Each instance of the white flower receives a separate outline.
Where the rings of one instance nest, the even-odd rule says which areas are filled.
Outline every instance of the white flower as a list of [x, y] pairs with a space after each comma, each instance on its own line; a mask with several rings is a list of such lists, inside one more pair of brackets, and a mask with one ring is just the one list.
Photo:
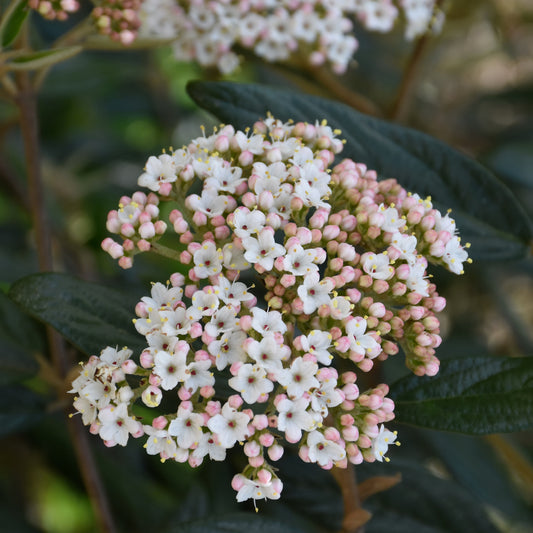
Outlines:
[[273, 232], [268, 229], [262, 229], [259, 233], [256, 239], [252, 237], [247, 237], [243, 239], [243, 244], [245, 251], [244, 256], [247, 261], [253, 264], [257, 264], [268, 271], [272, 270], [274, 261], [277, 257], [285, 255], [286, 250], [283, 246], [275, 242], [274, 236]]
[[215, 379], [213, 373], [208, 370], [211, 368], [211, 361], [207, 359], [208, 360], [197, 361], [190, 363], [185, 370], [186, 379], [184, 381], [184, 387], [192, 393], [196, 392], [196, 390], [205, 386], [213, 386], [215, 383]]
[[379, 207], [379, 212], [383, 214], [384, 220], [380, 227], [385, 231], [393, 233], [403, 228], [406, 224], [405, 219], [401, 218], [397, 210], [393, 207], [386, 207], [383, 203]]
[[280, 498], [280, 494], [283, 486], [281, 480], [278, 478], [273, 479], [268, 483], [262, 483], [258, 480], [251, 480], [239, 474], [238, 476], [242, 478], [243, 484], [241, 488], [239, 489], [236, 497], [238, 502], [242, 502], [252, 498], [254, 501], [261, 499], [271, 499], [276, 500]]
[[202, 316], [211, 316], [215, 313], [219, 306], [219, 298], [213, 289], [208, 289], [207, 292], [203, 290], [196, 291], [191, 298], [192, 306], [187, 310], [188, 316], [194, 320], [196, 320]]
[[154, 360], [155, 364], [153, 369], [153, 373], [161, 378], [161, 387], [165, 390], [171, 390], [175, 388], [179, 382], [183, 382], [186, 377], [185, 371], [186, 369], [186, 352], [180, 351], [174, 354], [170, 354], [164, 351], [158, 351], [155, 356]]
[[284, 431], [287, 441], [293, 443], [300, 441], [302, 435], [302, 431], [311, 431], [315, 426], [315, 422], [312, 416], [306, 410], [309, 405], [309, 400], [303, 397], [294, 401], [289, 399], [284, 399], [277, 403], [277, 409], [279, 413], [277, 426], [280, 431]]
[[438, 211], [435, 211], [434, 215], [435, 223], [434, 229], [439, 232], [441, 231], [445, 231], [449, 233], [453, 236], [456, 232], [456, 224], [454, 219], [450, 217], [448, 213], [444, 216]]
[[145, 167], [145, 172], [138, 179], [138, 184], [141, 186], [146, 187], [153, 191], [159, 191], [160, 185], [162, 183], [171, 183], [177, 180], [175, 162], [172, 156], [166, 154], [162, 154], [158, 157], [150, 156]]
[[388, 256], [384, 253], [377, 254], [371, 253], [365, 253], [361, 258], [362, 267], [365, 272], [375, 279], [384, 280], [390, 279], [394, 274], [394, 269], [390, 264]]
[[468, 254], [465, 249], [461, 246], [459, 237], [454, 237], [448, 241], [445, 248], [445, 252], [443, 256], [443, 260], [446, 264], [451, 272], [455, 274], [463, 274], [463, 262], [468, 259]]
[[246, 301], [251, 299], [251, 295], [248, 292], [248, 287], [243, 283], [235, 281], [231, 282], [221, 274], [218, 278], [218, 284], [213, 289], [215, 293], [226, 305], [235, 306], [240, 304], [240, 302]]
[[234, 409], [227, 403], [223, 406], [221, 414], [217, 414], [208, 421], [207, 426], [217, 437], [221, 445], [227, 448], [231, 448], [238, 441], [243, 441], [248, 433], [247, 426], [251, 418], [246, 413], [240, 412]]
[[329, 294], [333, 289], [335, 285], [331, 279], [327, 278], [319, 282], [320, 276], [318, 272], [314, 272], [305, 276], [304, 279], [303, 284], [298, 287], [297, 292], [303, 303], [303, 309], [304, 313], [309, 314], [315, 311], [321, 305], [330, 303], [330, 298]]
[[124, 446], [126, 445], [130, 434], [135, 435], [142, 431], [142, 425], [133, 418], [128, 415], [127, 403], [121, 403], [117, 406], [109, 405], [99, 412], [98, 418], [102, 425], [99, 430], [100, 437], [104, 440]]
[[409, 265], [416, 263], [416, 250], [417, 240], [415, 236], [411, 235], [403, 234], [399, 232], [394, 232], [391, 241], [391, 245], [399, 251], [400, 251], [400, 258], [406, 260]]
[[290, 369], [285, 369], [279, 372], [277, 377], [277, 381], [286, 388], [288, 395], [293, 398], [299, 398], [312, 389], [318, 387], [319, 383], [315, 376], [318, 370], [318, 365], [313, 362], [304, 360], [302, 357], [297, 357], [292, 363]]
[[222, 370], [229, 364], [240, 361], [245, 361], [246, 357], [243, 347], [243, 343], [246, 338], [246, 334], [239, 330], [225, 334], [220, 340], [212, 341], [208, 346], [208, 350], [211, 355], [215, 356], [216, 360], [216, 366], [218, 370]]
[[255, 306], [251, 311], [253, 317], [252, 322], [252, 328], [262, 335], [266, 335], [268, 333], [284, 333], [287, 331], [287, 327], [283, 320], [281, 313], [277, 311], [265, 311]]
[[162, 310], [162, 308], [168, 308], [173, 309], [175, 305], [181, 301], [183, 293], [183, 289], [180, 287], [169, 287], [157, 282], [152, 285], [151, 293], [151, 297], [142, 297], [140, 300], [146, 304], [148, 312], [152, 312], [154, 310]]
[[228, 382], [231, 387], [240, 393], [245, 402], [249, 404], [255, 403], [259, 400], [263, 401], [268, 398], [268, 393], [273, 390], [273, 384], [270, 380], [266, 378], [266, 371], [258, 365], [244, 364], [239, 368], [237, 376], [232, 377]]
[[319, 330], [313, 330], [306, 336], [301, 336], [300, 339], [303, 349], [316, 357], [319, 362], [325, 365], [330, 365], [333, 357], [329, 351], [331, 344], [332, 337], [330, 333]]
[[210, 173], [205, 182], [205, 188], [212, 188], [218, 191], [223, 191], [231, 193], [234, 193], [238, 185], [244, 181], [242, 177], [242, 169], [239, 167], [232, 167], [230, 163], [220, 158], [210, 158]]
[[251, 211], [244, 207], [240, 207], [235, 210], [233, 222], [234, 232], [238, 237], [243, 238], [249, 237], [254, 234], [257, 234], [264, 228], [266, 220], [265, 214], [261, 211], [255, 209]]
[[[396, 440], [397, 436], [396, 432], [392, 432], [385, 429], [384, 425], [381, 425], [378, 435], [373, 439], [372, 444], [372, 451], [375, 457], [378, 461], [382, 462], [387, 451], [389, 446]], [[387, 462], [388, 460], [386, 457], [385, 459]]]
[[365, 354], [372, 358], [376, 357], [381, 351], [381, 347], [377, 341], [369, 333], [365, 333], [367, 325], [366, 319], [360, 317], [356, 317], [348, 320], [345, 324], [345, 329], [350, 341], [350, 350], [361, 355]]
[[204, 241], [201, 248], [194, 252], [193, 259], [195, 264], [194, 271], [197, 276], [202, 279], [219, 273], [222, 269], [223, 254], [221, 250], [217, 247], [213, 241]]
[[200, 459], [208, 455], [211, 460], [218, 461], [223, 461], [226, 457], [226, 448], [222, 446], [216, 437], [209, 432], [207, 432], [202, 434], [197, 446], [192, 453], [193, 457]]
[[283, 368], [282, 361], [287, 359], [290, 355], [290, 348], [285, 345], [280, 345], [275, 339], [274, 334], [267, 334], [259, 342], [253, 339], [246, 343], [246, 350], [251, 359], [264, 368], [269, 373], [275, 374]]
[[120, 367], [127, 359], [129, 359], [133, 352], [126, 348], [118, 350], [109, 346], [102, 350], [100, 356], [100, 360], [104, 363], [108, 365], [116, 367]]
[[227, 333], [236, 329], [237, 325], [237, 318], [236, 309], [231, 306], [224, 306], [216, 311], [211, 318], [210, 322], [205, 326], [205, 330], [208, 335], [215, 338], [224, 333]]
[[411, 290], [425, 297], [429, 297], [428, 288], [428, 281], [424, 277], [426, 265], [424, 262], [418, 262], [409, 266], [409, 275], [405, 282], [406, 286]]
[[171, 437], [166, 429], [158, 430], [154, 429], [152, 426], [144, 425], [144, 433], [150, 436], [144, 446], [144, 447], [149, 455], [161, 455], [162, 460], [174, 457], [177, 452], [177, 446], [175, 440], [171, 438]]
[[245, 270], [251, 267], [251, 263], [246, 260], [244, 256], [244, 250], [238, 246], [232, 243], [229, 243], [224, 245], [222, 253], [223, 253], [223, 263], [224, 267], [229, 269], [236, 270]]
[[345, 449], [335, 442], [330, 440], [326, 439], [322, 433], [318, 431], [312, 431], [307, 438], [307, 444], [309, 448], [309, 458], [311, 462], [315, 462], [324, 467], [341, 460], [346, 456]]
[[160, 314], [162, 324], [161, 331], [164, 335], [171, 336], [184, 335], [189, 331], [192, 324], [192, 320], [189, 317], [186, 309], [182, 307], [178, 307], [173, 311], [162, 311]]
[[284, 262], [283, 266], [285, 270], [295, 275], [304, 275], [318, 271], [318, 266], [314, 262], [316, 255], [314, 249], [305, 249], [299, 244], [295, 244], [288, 248], [284, 258]]
[[228, 204], [228, 198], [224, 195], [218, 195], [216, 188], [204, 188], [201, 197], [197, 195], [190, 195], [187, 199], [188, 207], [195, 211], [200, 211], [210, 218], [217, 216], [222, 215]]
[[241, 151], [248, 151], [256, 155], [263, 153], [263, 147], [264, 139], [262, 135], [253, 135], [249, 137], [241, 131], [237, 131], [233, 139], [236, 143]]
[[181, 448], [188, 449], [193, 445], [198, 443], [202, 436], [204, 420], [200, 414], [183, 410], [183, 412], [178, 411], [177, 417], [171, 421], [168, 430], [169, 435], [175, 436], [178, 444]]

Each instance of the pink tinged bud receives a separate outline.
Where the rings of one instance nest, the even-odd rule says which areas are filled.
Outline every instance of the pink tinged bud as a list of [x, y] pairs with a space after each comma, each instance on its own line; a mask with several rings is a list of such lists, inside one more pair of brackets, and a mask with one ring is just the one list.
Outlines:
[[243, 364], [241, 361], [231, 364], [230, 371], [233, 376], [236, 376], [238, 373]]
[[190, 244], [194, 239], [194, 235], [189, 231], [185, 231], [180, 237], [180, 243], [185, 244]]
[[301, 459], [305, 462], [310, 462], [309, 455], [309, 447], [306, 445], [304, 445], [300, 447], [298, 454]]
[[369, 359], [365, 358], [356, 365], [364, 372], [369, 372], [373, 367], [373, 361]]
[[199, 211], [195, 211], [192, 218], [193, 221], [196, 226], [202, 226], [207, 224], [207, 216], [203, 213]]
[[326, 247], [328, 253], [332, 255], [337, 253], [338, 248], [339, 244], [338, 242], [334, 240], [331, 240], [327, 242]]
[[383, 402], [381, 409], [386, 413], [392, 413], [394, 410], [395, 405], [394, 404], [393, 400], [389, 398], [385, 398], [384, 397]]
[[220, 402], [216, 401], [209, 401], [206, 406], [205, 410], [207, 414], [211, 417], [215, 416], [221, 412], [221, 407]]
[[201, 323], [197, 322], [196, 322], [191, 325], [191, 327], [189, 333], [190, 337], [193, 339], [200, 337], [202, 335], [203, 331]]
[[228, 403], [233, 409], [237, 409], [242, 406], [243, 402], [242, 396], [238, 395], [231, 395], [228, 399]]
[[154, 362], [153, 356], [149, 352], [145, 351], [141, 353], [140, 358], [140, 363], [143, 368], [150, 368], [153, 366]]
[[372, 442], [370, 438], [366, 435], [361, 435], [358, 442], [358, 446], [361, 448], [369, 448], [372, 446]]
[[259, 415], [255, 415], [252, 421], [253, 426], [259, 431], [267, 428], [268, 426], [268, 418], [266, 415], [262, 414], [257, 414]]
[[298, 315], [303, 314], [303, 306], [304, 308], [303, 302], [300, 298], [296, 298], [292, 301], [291, 306], [292, 312]]
[[107, 252], [113, 259], [117, 259], [123, 256], [123, 247], [114, 241], [110, 238], [106, 238], [102, 243], [102, 249]]
[[190, 264], [191, 260], [192, 260], [192, 256], [188, 251], [184, 250], [184, 251], [180, 253], [180, 262], [185, 265]]
[[339, 257], [346, 261], [353, 261], [357, 256], [355, 249], [352, 245], [345, 243], [341, 243], [338, 248], [337, 254], [338, 252]]
[[386, 308], [384, 304], [380, 302], [375, 302], [369, 307], [368, 311], [371, 316], [375, 317], [380, 318], [384, 317], [386, 312]]
[[220, 135], [215, 141], [214, 146], [216, 151], [223, 152], [224, 152], [228, 151], [230, 147], [230, 143], [229, 138], [225, 135]]
[[331, 309], [329, 305], [325, 304], [324, 304], [320, 306], [318, 310], [318, 316], [322, 318], [326, 318], [330, 316], [331, 314]]
[[135, 235], [136, 231], [134, 227], [131, 223], [125, 223], [121, 225], [120, 230], [120, 234], [126, 237], [131, 237]]
[[173, 287], [179, 287], [183, 286], [185, 282], [185, 278], [183, 274], [179, 273], [173, 273], [170, 277], [170, 281]]
[[[329, 264], [330, 269], [335, 272], [339, 272], [343, 267], [343, 261], [341, 258], [337, 257], [337, 258], [332, 259]], [[342, 278], [342, 282], [340, 286], [338, 287], [343, 286], [345, 282], [344, 278]]]
[[132, 267], [133, 263], [133, 259], [130, 257], [126, 257], [124, 256], [120, 258], [118, 262], [119, 266], [124, 269], [128, 269]]
[[184, 403], [188, 401], [192, 396], [191, 392], [184, 387], [180, 387], [178, 391], [178, 396], [182, 402], [183, 403], [179, 406], [185, 408]]
[[123, 243], [123, 247], [125, 251], [130, 252], [134, 250], [135, 248], [135, 244], [132, 240], [126, 239]]
[[163, 235], [165, 232], [167, 228], [167, 225], [164, 221], [160, 220], [159, 220], [154, 223], [154, 227], [156, 235]]
[[356, 400], [359, 396], [359, 390], [356, 384], [354, 383], [347, 383], [342, 389], [342, 391], [345, 396], [345, 399], [350, 400]]
[[257, 201], [257, 198], [255, 194], [251, 192], [247, 192], [242, 196], [241, 200], [244, 206], [249, 207], [247, 208], [252, 208], [256, 205]]
[[100, 424], [99, 422], [94, 422], [90, 425], [89, 429], [90, 433], [94, 435], [98, 435], [99, 434]]
[[413, 306], [411, 307], [410, 308], [410, 316], [414, 321], [420, 320], [423, 318], [427, 311], [426, 307], [420, 306]]
[[149, 384], [153, 386], [158, 387], [161, 383], [161, 378], [155, 374], [150, 374], [149, 379]]
[[360, 287], [363, 288], [370, 288], [372, 285], [374, 280], [373, 279], [370, 275], [363, 275], [359, 278], [358, 282]]
[[230, 236], [231, 232], [229, 227], [227, 226], [222, 226], [215, 228], [215, 239], [218, 240], [224, 240], [228, 238]]
[[267, 453], [268, 453], [269, 458], [273, 461], [278, 461], [283, 456], [284, 452], [284, 448], [277, 444], [275, 444], [270, 446]]
[[423, 346], [430, 346], [433, 344], [433, 340], [431, 336], [426, 333], [422, 333], [416, 337], [415, 340], [418, 345]]
[[153, 419], [152, 423], [152, 427], [157, 430], [161, 430], [165, 428], [167, 424], [167, 420], [164, 416], [160, 416]]
[[347, 384], [351, 383], [355, 383], [357, 381], [357, 377], [356, 373], [351, 371], [346, 371], [348, 372], [344, 372], [341, 376], [342, 383]]
[[257, 477], [260, 483], [267, 484], [271, 483], [272, 475], [267, 469], [262, 469], [257, 473]]
[[200, 388], [200, 395], [204, 398], [210, 398], [214, 396], [215, 392], [215, 391], [214, 387], [208, 385]]
[[335, 442], [338, 442], [341, 438], [339, 431], [336, 428], [332, 427], [328, 427], [324, 432], [324, 437], [328, 440]]
[[124, 361], [121, 366], [122, 371], [126, 374], [134, 374], [137, 368], [137, 365], [133, 360], [129, 359], [125, 361]]
[[259, 456], [255, 457], [250, 457], [248, 460], [249, 463], [252, 467], [257, 468], [263, 466], [264, 462], [264, 457], [262, 456]]
[[151, 244], [146, 240], [142, 239], [137, 242], [137, 246], [139, 250], [143, 252], [148, 252], [151, 248]]
[[332, 224], [325, 226], [322, 232], [323, 234], [324, 239], [331, 240], [336, 239], [340, 232], [340, 228], [336, 225], [330, 225]]
[[256, 457], [260, 454], [261, 450], [261, 448], [259, 444], [255, 441], [249, 441], [244, 445], [243, 450], [246, 456], [250, 458], [255, 457]]
[[262, 191], [259, 195], [258, 200], [257, 202], [259, 207], [263, 210], [267, 211], [271, 209], [274, 203], [274, 198], [272, 192], [268, 191]]
[[183, 218], [179, 218], [174, 221], [173, 224], [174, 231], [179, 234], [184, 234], [188, 229], [188, 224]]
[[418, 211], [410, 211], [407, 215], [407, 222], [412, 225], [418, 224], [421, 220], [422, 218], [422, 213]]
[[355, 408], [355, 404], [354, 401], [348, 400], [344, 400], [341, 405], [342, 409], [346, 411], [351, 411]]
[[439, 233], [434, 230], [427, 230], [423, 235], [423, 239], [426, 243], [431, 244], [437, 243], [436, 242], [438, 238], [438, 234]]
[[299, 240], [301, 245], [306, 245], [311, 243], [312, 241], [312, 233], [310, 229], [303, 227], [299, 227], [296, 235]]
[[138, 302], [135, 308], [135, 312], [138, 317], [145, 318], [148, 316], [148, 312], [146, 304], [143, 302]]
[[234, 490], [237, 491], [241, 490], [244, 487], [246, 479], [242, 474], [238, 474], [233, 477], [233, 478], [231, 482], [231, 485]]
[[395, 296], [400, 296], [404, 295], [407, 290], [407, 286], [400, 282], [396, 282], [392, 287], [392, 294]]
[[437, 362], [432, 362], [428, 364], [427, 364], [425, 368], [426, 372], [425, 372], [427, 376], [434, 376], [438, 373], [439, 369], [439, 363]]
[[[347, 427], [342, 430], [342, 435], [345, 441], [356, 442], [359, 438], [359, 432], [357, 427], [352, 425]], [[348, 448], [347, 446], [347, 450], [348, 452]]]
[[389, 290], [389, 284], [384, 280], [375, 280], [372, 287], [373, 291], [377, 294], [383, 294]]
[[347, 336], [343, 336], [336, 340], [336, 342], [335, 347], [337, 351], [341, 353], [345, 353], [349, 350], [350, 346], [350, 340]]
[[439, 319], [435, 316], [429, 316], [423, 319], [423, 324], [426, 330], [430, 331], [434, 331], [439, 329], [440, 325]]

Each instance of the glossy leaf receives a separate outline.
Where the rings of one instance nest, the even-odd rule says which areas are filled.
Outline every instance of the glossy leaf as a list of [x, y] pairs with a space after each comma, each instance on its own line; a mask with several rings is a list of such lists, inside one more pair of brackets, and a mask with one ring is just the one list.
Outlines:
[[51, 273], [29, 275], [13, 284], [9, 293], [10, 298], [31, 315], [43, 322], [51, 325], [82, 351], [88, 355], [97, 354], [107, 345], [114, 346], [127, 346], [132, 349], [141, 351], [143, 344], [143, 337], [137, 334], [132, 323], [134, 309], [124, 302], [130, 300], [119, 292], [93, 283], [85, 282], [67, 275]]
[[45, 404], [43, 397], [24, 387], [20, 386], [0, 387], [0, 438], [13, 433], [30, 428], [44, 416], [45, 412], [44, 408]]
[[29, 9], [27, 5], [27, 0], [14, 0], [6, 10], [0, 22], [0, 48], [6, 48], [15, 40], [29, 12]]
[[307, 531], [279, 520], [261, 516], [260, 514], [240, 513], [223, 517], [206, 519], [177, 525], [177, 527], [165, 530], [164, 533], [234, 533], [238, 532], [255, 533], [279, 533], [283, 531], [289, 531], [292, 533], [307, 533]]
[[493, 433], [517, 431], [533, 428], [533, 358], [505, 358], [477, 356], [452, 359], [442, 361], [439, 373], [434, 377], [407, 376], [391, 386], [391, 394], [396, 406], [396, 421], [433, 429], [480, 435]]
[[376, 170], [381, 178], [396, 178], [405, 188], [422, 196], [431, 196], [435, 206], [444, 212], [451, 207], [464, 241], [473, 244], [469, 254], [475, 259], [498, 259], [523, 257], [528, 253], [533, 231], [531, 220], [506, 186], [484, 167], [442, 142], [423, 133], [362, 114], [347, 106], [330, 100], [267, 86], [221, 82], [193, 82], [188, 88], [191, 97], [202, 107], [210, 111], [223, 121], [243, 130], [270, 112], [279, 119], [311, 122], [326, 119], [332, 128], [339, 128], [347, 142], [342, 155], [364, 163], [370, 168]]
[[2, 346], [0, 353], [0, 385], [22, 380], [31, 377], [38, 372], [39, 366], [32, 353], [43, 351], [44, 344], [36, 323], [29, 317], [17, 308], [13, 303], [4, 293], [0, 291], [0, 342]]
[[410, 461], [392, 459], [390, 464], [380, 464], [362, 465], [358, 467], [358, 476], [401, 472], [402, 482], [392, 489], [382, 492], [366, 501], [364, 507], [373, 512], [373, 518], [364, 528], [369, 533], [380, 533], [386, 531], [405, 533], [417, 532], [432, 533], [452, 532], [457, 533], [497, 533], [497, 529], [491, 522], [482, 504], [453, 481], [438, 478], [420, 465]]

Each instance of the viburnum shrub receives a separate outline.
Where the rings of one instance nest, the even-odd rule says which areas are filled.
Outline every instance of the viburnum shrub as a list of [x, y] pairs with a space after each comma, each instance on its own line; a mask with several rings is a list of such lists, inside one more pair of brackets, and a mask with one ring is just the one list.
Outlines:
[[[130, 437], [144, 438], [147, 454], [199, 466], [205, 458], [224, 461], [228, 449], [240, 445], [249, 463], [232, 481], [238, 500], [279, 499], [283, 485], [271, 464], [281, 458], [286, 443], [297, 445], [301, 459], [327, 469], [383, 459], [397, 436], [384, 425], [395, 417], [387, 383], [360, 392], [356, 376], [403, 350], [407, 366], [417, 375], [436, 375], [440, 366], [434, 352], [441, 342], [437, 314], [446, 306], [426, 270], [430, 261], [460, 275], [468, 255], [456, 233], [455, 221], [434, 208], [430, 199], [411, 194], [393, 179], [377, 180], [377, 173], [349, 159], [334, 163], [344, 144], [327, 124], [284, 123], [270, 116], [243, 133], [228, 125], [192, 141], [187, 147], [149, 158], [137, 183], [151, 191], [121, 198], [118, 210], [110, 211], [106, 227], [121, 240], [105, 239], [101, 246], [124, 268], [131, 268], [135, 254], [153, 251], [179, 263], [167, 283], [154, 282], [151, 292], [136, 305], [135, 327], [146, 339], [146, 346], [135, 363], [129, 348], [106, 347], [99, 356], [92, 356], [73, 383], [74, 405], [86, 425], [109, 446], [126, 445]], [[155, 410], [149, 425], [134, 415], [136, 401]], [[173, 204], [168, 223], [160, 219], [159, 205], [164, 201]], [[163, 397], [175, 398], [175, 405], [169, 414], [160, 411]], [[176, 233], [176, 246], [164, 246], [158, 241], [167, 233]]]

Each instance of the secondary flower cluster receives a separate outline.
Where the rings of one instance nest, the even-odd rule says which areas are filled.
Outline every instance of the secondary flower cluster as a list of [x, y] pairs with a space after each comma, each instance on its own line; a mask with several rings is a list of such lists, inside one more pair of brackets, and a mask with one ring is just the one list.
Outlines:
[[[259, 57], [271, 62], [285, 61], [297, 54], [305, 58], [313, 65], [330, 64], [338, 74], [345, 71], [359, 43], [352, 33], [352, 18], [356, 18], [369, 30], [386, 32], [391, 30], [400, 10], [389, 0], [360, 0], [353, 2], [342, 0], [255, 0], [244, 2], [240, 0], [217, 1], [197, 0], [144, 0], [140, 16], [143, 21], [140, 31], [140, 36], [165, 37], [174, 39], [173, 49], [178, 60], [195, 61], [205, 66], [217, 66], [222, 73], [230, 73], [239, 65], [239, 59], [235, 51], [236, 45], [251, 50]], [[399, 0], [407, 22], [406, 37], [412, 39], [436, 27], [434, 16], [435, 0]]]
[[[348, 159], [329, 169], [343, 145], [327, 124], [285, 123], [272, 118], [255, 123], [253, 131], [242, 132], [226, 125], [208, 137], [201, 136], [182, 149], [149, 158], [138, 183], [152, 191], [122, 198], [118, 210], [109, 212], [107, 227], [122, 240], [105, 239], [102, 245], [125, 268], [131, 267], [134, 255], [151, 250], [177, 260], [185, 269], [172, 275], [168, 284], [155, 283], [150, 294], [137, 304], [135, 326], [148, 343], [135, 364], [130, 350], [107, 347], [99, 357], [93, 355], [73, 384], [74, 404], [86, 424], [109, 445], [125, 445], [130, 437], [146, 436], [147, 453], [197, 466], [206, 458], [223, 461], [227, 450], [241, 443], [249, 465], [232, 480], [239, 500], [279, 497], [283, 485], [270, 464], [282, 457], [284, 441], [298, 446], [300, 458], [327, 468], [383, 459], [397, 435], [383, 426], [395, 416], [386, 383], [360, 392], [355, 371], [365, 372], [403, 347], [407, 364], [417, 375], [434, 375], [439, 369], [434, 349], [440, 344], [438, 313], [446, 304], [426, 275], [428, 260], [460, 274], [468, 255], [457, 237], [454, 220], [433, 208], [431, 201], [406, 192], [393, 178], [378, 182], [376, 173]], [[143, 425], [134, 415], [136, 400], [157, 410], [152, 423]], [[171, 249], [158, 242], [171, 226], [181, 244]], [[159, 219], [159, 201], [174, 203], [168, 224]], [[159, 411], [165, 396], [178, 397], [174, 412]]]

